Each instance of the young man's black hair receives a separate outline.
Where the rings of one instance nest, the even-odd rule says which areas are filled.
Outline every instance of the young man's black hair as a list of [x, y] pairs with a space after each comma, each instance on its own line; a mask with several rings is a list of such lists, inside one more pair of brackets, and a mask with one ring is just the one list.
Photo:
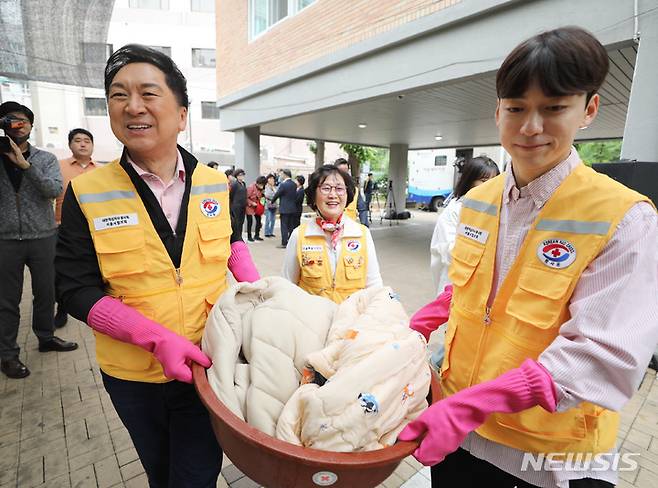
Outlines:
[[105, 67], [104, 82], [106, 98], [109, 94], [110, 86], [115, 76], [120, 69], [129, 64], [134, 63], [148, 63], [160, 69], [164, 74], [167, 85], [175, 95], [180, 106], [188, 108], [189, 104], [189, 100], [187, 92], [186, 79], [171, 58], [161, 52], [149, 47], [138, 44], [128, 44], [115, 51], [109, 58]]
[[519, 45], [509, 54], [497, 73], [496, 82], [497, 98], [521, 98], [532, 84], [537, 83], [545, 95], [554, 97], [587, 93], [586, 106], [592, 96], [597, 92], [604, 81], [608, 71], [609, 61], [606, 50], [592, 34], [580, 27], [564, 27], [542, 33], [527, 40]]

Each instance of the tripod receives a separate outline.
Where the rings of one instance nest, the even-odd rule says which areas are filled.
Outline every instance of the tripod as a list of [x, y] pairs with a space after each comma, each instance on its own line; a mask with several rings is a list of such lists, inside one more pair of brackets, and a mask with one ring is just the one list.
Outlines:
[[[399, 225], [399, 221], [397, 219], [397, 210], [394, 196], [393, 191], [393, 181], [389, 179], [387, 193], [386, 197], [385, 210], [380, 213], [380, 225], [386, 217], [389, 221], [389, 226], [392, 226], [392, 220], [395, 219], [396, 221], [396, 225]], [[378, 203], [379, 206], [379, 200]]]

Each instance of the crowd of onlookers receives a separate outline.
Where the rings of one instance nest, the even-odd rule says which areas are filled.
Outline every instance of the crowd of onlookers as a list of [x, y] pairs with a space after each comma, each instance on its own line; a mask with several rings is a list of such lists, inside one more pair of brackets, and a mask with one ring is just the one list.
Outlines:
[[[246, 219], [247, 240], [251, 242], [262, 241], [261, 229], [265, 238], [275, 238], [274, 229], [277, 213], [280, 219], [281, 244], [277, 247], [286, 248], [290, 235], [294, 229], [300, 225], [302, 213], [304, 213], [306, 177], [302, 175], [292, 176], [290, 169], [281, 169], [276, 172], [258, 176], [255, 182], [247, 186], [245, 182], [245, 169], [225, 169], [229, 181], [230, 199], [230, 209], [233, 237], [237, 239], [242, 239]], [[369, 227], [370, 219], [369, 211], [373, 194], [376, 189], [372, 172], [367, 177], [355, 198], [357, 215], [360, 223]], [[334, 164], [347, 165], [347, 161], [340, 157]], [[207, 165], [219, 170], [219, 165], [214, 161]]]

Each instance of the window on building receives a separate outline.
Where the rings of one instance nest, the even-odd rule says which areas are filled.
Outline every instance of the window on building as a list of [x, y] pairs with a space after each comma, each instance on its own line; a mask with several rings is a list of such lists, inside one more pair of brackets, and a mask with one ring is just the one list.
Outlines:
[[149, 9], [168, 10], [169, 8], [169, 0], [129, 0], [129, 8]]
[[214, 101], [201, 101], [201, 111], [202, 119], [219, 119], [219, 108]]
[[107, 110], [106, 98], [97, 98], [85, 97], [84, 102], [84, 112], [86, 116], [107, 116]]
[[256, 37], [264, 32], [272, 26], [287, 17], [295, 14], [301, 10], [315, 2], [317, 0], [249, 0], [249, 14], [250, 38]]
[[192, 50], [192, 63], [193, 67], [199, 67], [214, 68], [216, 65], [216, 49], [194, 48]]
[[113, 52], [113, 44], [97, 43], [82, 43], [83, 62], [86, 64], [100, 64], [104, 65], [109, 57]]
[[150, 45], [152, 46], [147, 46], [166, 55], [170, 57], [171, 57], [171, 47], [165, 46], [156, 46]]
[[446, 166], [447, 164], [447, 156], [443, 155], [436, 155], [434, 159], [434, 165], [437, 166]]
[[194, 12], [215, 12], [215, 0], [191, 0], [191, 10]]

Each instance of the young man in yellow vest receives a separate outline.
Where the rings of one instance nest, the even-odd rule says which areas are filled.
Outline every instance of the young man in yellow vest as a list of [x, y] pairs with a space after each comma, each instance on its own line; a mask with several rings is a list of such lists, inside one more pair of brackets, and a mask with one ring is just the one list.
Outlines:
[[207, 367], [212, 363], [198, 347], [209, 310], [227, 286], [227, 266], [240, 282], [259, 279], [245, 243], [240, 240], [231, 241], [227, 176], [199, 163], [192, 155], [176, 144], [177, 136], [186, 126], [188, 101], [185, 78], [168, 56], [145, 46], [127, 45], [116, 51], [106, 63], [105, 86], [112, 131], [125, 146], [121, 159], [72, 180], [64, 198], [57, 252], [58, 291], [70, 315], [88, 323], [95, 330], [97, 358], [105, 387], [121, 420], [128, 430], [152, 487], [214, 487], [221, 469], [222, 455], [207, 414], [192, 385], [191, 365], [193, 361]]
[[496, 118], [502, 144], [513, 158], [507, 172], [470, 191], [464, 198], [449, 277], [454, 289], [446, 341], [446, 351], [440, 374], [444, 399], [430, 407], [398, 436], [404, 441], [424, 437], [414, 456], [423, 463], [432, 466], [432, 486], [609, 487], [616, 482], [619, 463], [615, 449], [620, 410], [638, 387], [658, 338], [658, 256], [658, 217], [649, 199], [584, 166], [572, 144], [578, 130], [593, 123], [601, 100], [597, 93], [608, 71], [608, 52], [590, 33], [578, 28], [561, 28], [535, 36], [518, 46], [503, 62], [496, 79], [498, 99]]

